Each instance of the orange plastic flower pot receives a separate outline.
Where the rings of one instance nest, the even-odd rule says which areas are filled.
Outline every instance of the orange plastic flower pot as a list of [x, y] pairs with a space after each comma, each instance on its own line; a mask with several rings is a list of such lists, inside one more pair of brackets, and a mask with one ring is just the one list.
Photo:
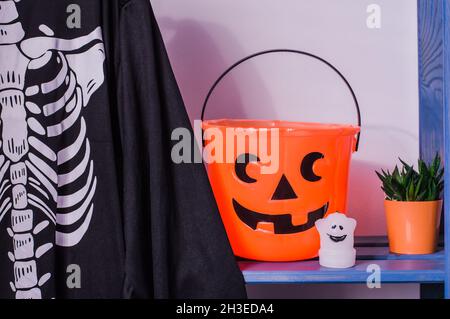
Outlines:
[[436, 251], [438, 231], [439, 231], [441, 213], [442, 209], [442, 200], [418, 202], [406, 202], [385, 200], [385, 208], [390, 251], [399, 254], [429, 254]]

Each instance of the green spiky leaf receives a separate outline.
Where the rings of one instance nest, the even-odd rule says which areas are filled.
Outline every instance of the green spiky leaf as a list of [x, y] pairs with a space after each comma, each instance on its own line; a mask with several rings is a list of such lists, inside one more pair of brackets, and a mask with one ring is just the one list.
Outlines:
[[413, 165], [410, 165], [399, 158], [401, 165], [400, 169], [397, 165], [393, 169], [392, 173], [388, 170], [381, 169], [381, 172], [375, 171], [382, 184], [381, 188], [386, 195], [386, 199], [400, 201], [431, 201], [440, 199], [444, 186], [444, 170], [441, 166], [441, 159], [438, 153], [429, 165], [421, 159], [418, 160], [418, 171], [415, 170]]

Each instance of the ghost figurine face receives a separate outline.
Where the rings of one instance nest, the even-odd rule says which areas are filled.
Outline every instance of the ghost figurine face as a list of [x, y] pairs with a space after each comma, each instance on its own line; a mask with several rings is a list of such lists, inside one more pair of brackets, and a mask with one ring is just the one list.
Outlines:
[[356, 226], [356, 220], [352, 218], [348, 218], [344, 214], [338, 213], [332, 213], [325, 218], [316, 221], [315, 225], [320, 235], [320, 240], [319, 261], [322, 266], [333, 268], [346, 268], [351, 267], [355, 264], [356, 254], [354, 247], [354, 233]]

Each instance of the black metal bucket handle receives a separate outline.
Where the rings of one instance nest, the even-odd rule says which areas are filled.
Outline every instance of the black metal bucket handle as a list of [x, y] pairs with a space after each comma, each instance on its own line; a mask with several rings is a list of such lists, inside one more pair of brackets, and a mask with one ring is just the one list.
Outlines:
[[[356, 107], [357, 112], [357, 116], [358, 126], [361, 127], [361, 114], [359, 104], [356, 96], [353, 89], [348, 81], [340, 71], [334, 66], [331, 63], [320, 57], [310, 53], [302, 51], [290, 49], [273, 49], [271, 50], [261, 51], [245, 57], [235, 63], [225, 70], [213, 84], [209, 90], [207, 94], [202, 107], [201, 119], [203, 122], [207, 104], [213, 92], [217, 86], [227, 74], [231, 72], [235, 68], [246, 61], [259, 56], [267, 54], [276, 53], [294, 53], [311, 57], [325, 64], [338, 74], [341, 79], [343, 80], [350, 91]], [[355, 150], [356, 151], [358, 150], [359, 146], [361, 132], [358, 132]]]

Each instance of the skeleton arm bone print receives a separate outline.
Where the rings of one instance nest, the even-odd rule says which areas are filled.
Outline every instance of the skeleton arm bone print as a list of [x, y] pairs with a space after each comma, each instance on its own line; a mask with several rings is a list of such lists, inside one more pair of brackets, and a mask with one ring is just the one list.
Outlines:
[[[82, 114], [83, 107], [87, 105], [93, 93], [102, 85], [104, 80], [103, 65], [105, 58], [101, 28], [97, 28], [88, 35], [73, 39], [61, 39], [54, 37], [51, 29], [43, 25], [39, 28], [45, 36], [26, 38], [15, 3], [15, 1], [0, 1], [0, 127], [1, 131], [0, 172], [0, 224], [9, 213], [11, 224], [7, 231], [13, 242], [13, 251], [7, 254], [13, 265], [13, 278], [9, 285], [17, 298], [43, 298], [41, 288], [53, 275], [48, 272], [38, 278], [38, 260], [53, 247], [53, 243], [47, 243], [35, 248], [35, 236], [51, 225], [56, 227], [55, 244], [66, 247], [77, 245], [88, 229], [93, 213], [93, 199], [97, 184], [85, 120]], [[27, 78], [31, 72], [44, 72], [51, 64], [59, 71], [48, 81], [27, 87]]]
[[[81, 87], [83, 95], [83, 105], [86, 106], [89, 101], [91, 95], [100, 87], [104, 80], [103, 65], [105, 57], [103, 42], [101, 42], [102, 36], [100, 26], [93, 31], [89, 35], [71, 40], [54, 38], [55, 37], [38, 37], [24, 40], [21, 44], [21, 50], [30, 58], [39, 60], [40, 58], [49, 59], [45, 56], [50, 52], [54, 51], [63, 53], [71, 70], [75, 73], [77, 80], [77, 84]], [[94, 44], [93, 46], [83, 52], [76, 54], [70, 54], [70, 52], [77, 51]], [[56, 78], [54, 83], [46, 84], [52, 88], [56, 88], [54, 84], [58, 85]], [[46, 87], [42, 86], [42, 92], [46, 93]]]

